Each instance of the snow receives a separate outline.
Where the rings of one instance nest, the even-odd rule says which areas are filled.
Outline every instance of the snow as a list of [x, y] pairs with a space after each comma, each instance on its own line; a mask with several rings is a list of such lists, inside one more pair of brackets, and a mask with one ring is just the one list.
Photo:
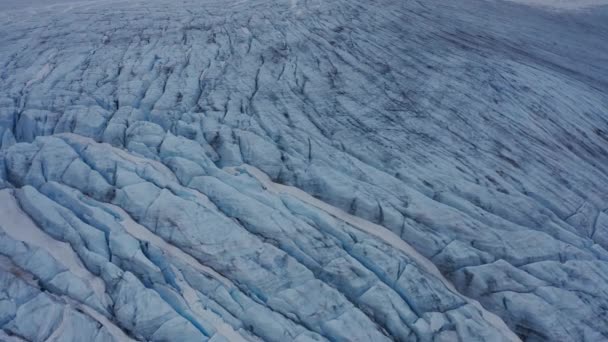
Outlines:
[[134, 237], [140, 240], [154, 245], [158, 247], [162, 250], [180, 259], [198, 271], [208, 275], [221, 282], [227, 287], [233, 287], [231, 281], [227, 279], [212, 269], [201, 264], [194, 258], [175, 246], [167, 242], [146, 228], [136, 222], [121, 208], [115, 205], [105, 204], [113, 210], [119, 213], [122, 218], [122, 224], [126, 231]]
[[[145, 167], [149, 165], [159, 172], [166, 176], [171, 182], [176, 180], [171, 171], [163, 164], [155, 160], [143, 158], [139, 156], [125, 152], [126, 151], [111, 146], [107, 144], [102, 147], [117, 155], [123, 159], [131, 162], [139, 166]], [[93, 139], [70, 133], [66, 133], [65, 136], [72, 140], [78, 141], [84, 144], [90, 144], [94, 142]]]
[[[260, 182], [266, 190], [276, 193], [281, 193], [290, 195], [327, 213], [334, 217], [376, 237], [399, 250], [403, 251], [405, 254], [412, 258], [428, 272], [441, 280], [444, 285], [453, 291], [457, 292], [452, 283], [446, 279], [432, 262], [423, 256], [411, 246], [394, 233], [384, 227], [352, 215], [347, 213], [342, 210], [317, 199], [300, 189], [290, 186], [274, 183], [265, 173], [253, 166], [244, 164], [238, 167], [226, 168], [226, 171], [233, 173], [240, 168], [244, 169], [248, 173]], [[477, 301], [466, 298], [481, 311], [484, 318], [491, 322], [498, 329], [503, 332], [504, 336], [512, 341], [520, 341], [519, 337], [514, 334], [499, 317], [483, 308]]]
[[60, 340], [153, 340], [213, 341], [438, 340], [491, 341], [542, 339], [561, 341], [604, 341], [608, 328], [599, 318], [608, 306], [608, 180], [608, 44], [608, 8], [598, 1], [526, 1], [525, 5], [501, 0], [423, 1], [317, 0], [47, 1], [0, 2], [0, 286], [0, 331], [40, 341], [52, 334]]
[[25, 340], [20, 338], [16, 336], [10, 336], [6, 334], [3, 330], [0, 330], [0, 339], [2, 339], [2, 341], [11, 342], [24, 342]]
[[222, 321], [220, 317], [207, 310], [201, 305], [200, 300], [196, 292], [184, 279], [180, 271], [173, 267], [173, 271], [177, 273], [176, 281], [182, 292], [187, 305], [198, 315], [206, 320], [211, 322], [218, 333], [229, 341], [232, 342], [245, 342], [248, 340], [245, 339], [229, 325]]
[[52, 68], [51, 64], [48, 63], [43, 65], [41, 69], [38, 72], [33, 79], [29, 80], [26, 84], [26, 88], [31, 86], [33, 84], [45, 78], [51, 72]]
[[516, 3], [540, 7], [547, 8], [562, 10], [577, 10], [590, 9], [594, 7], [603, 6], [608, 6], [608, 0], [508, 0]]
[[[359, 229], [377, 237], [392, 246], [402, 251], [413, 258], [428, 271], [436, 276], [447, 284], [451, 284], [441, 274], [434, 264], [419, 253], [406, 242], [394, 233], [379, 225], [347, 213], [342, 210], [315, 198], [301, 189], [272, 182], [268, 176], [260, 170], [253, 166], [244, 164], [236, 168], [242, 168], [254, 177], [268, 190], [275, 193], [286, 193], [327, 213]], [[226, 169], [231, 172], [231, 167]]]
[[50, 341], [54, 342], [56, 341], [60, 341], [65, 332], [66, 324], [66, 317], [67, 311], [63, 309], [62, 313], [62, 317], [60, 318], [60, 322], [58, 326], [55, 326], [52, 334], [46, 338], [46, 341]]
[[78, 308], [101, 324], [104, 327], [108, 330], [110, 334], [114, 337], [115, 341], [136, 341], [128, 336], [123, 331], [107, 318], [88, 306], [84, 305], [79, 305]]
[[29, 14], [37, 14], [52, 11], [68, 12], [82, 7], [98, 5], [102, 3], [109, 4], [122, 2], [119, 0], [62, 0], [23, 0], [19, 1], [11, 0], [3, 0], [0, 4], [0, 10], [7, 12], [20, 11], [25, 11]]
[[3, 217], [0, 227], [14, 239], [25, 242], [44, 249], [55, 259], [64, 265], [73, 273], [85, 281], [95, 292], [101, 298], [105, 297], [105, 285], [103, 281], [91, 273], [82, 263], [69, 244], [55, 240], [43, 231], [39, 229], [29, 216], [22, 211], [11, 190], [0, 190], [0, 217]]
[[[21, 270], [7, 257], [3, 255], [0, 255], [0, 269], [5, 272], [12, 273], [20, 273]], [[21, 272], [20, 279], [25, 282], [31, 286], [36, 286], [36, 281], [35, 277], [31, 274], [26, 272]]]

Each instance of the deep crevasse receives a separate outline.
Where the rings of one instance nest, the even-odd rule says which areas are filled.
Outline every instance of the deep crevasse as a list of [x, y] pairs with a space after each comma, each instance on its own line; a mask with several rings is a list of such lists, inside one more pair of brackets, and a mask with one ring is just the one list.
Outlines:
[[608, 73], [606, 69], [608, 25], [602, 8], [572, 12], [546, 11], [510, 3], [466, 0], [452, 3], [400, 1], [273, 1], [221, 2], [188, 0], [178, 4], [157, 0], [145, 2], [73, 2], [0, 13], [0, 214], [0, 339], [59, 340], [210, 340], [511, 340], [514, 332], [523, 340], [606, 340], [608, 288], [607, 136]]

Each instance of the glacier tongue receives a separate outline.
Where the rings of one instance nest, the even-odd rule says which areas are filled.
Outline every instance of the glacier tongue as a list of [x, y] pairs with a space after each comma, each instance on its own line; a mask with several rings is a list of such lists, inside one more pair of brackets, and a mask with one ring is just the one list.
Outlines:
[[11, 4], [0, 4], [0, 270], [0, 341], [170, 341], [458, 341], [602, 341], [608, 338], [608, 55], [608, 12], [602, 6], [591, 11], [553, 12], [503, 1], [283, 0], [73, 1], [39, 4], [34, 0], [11, 10]]

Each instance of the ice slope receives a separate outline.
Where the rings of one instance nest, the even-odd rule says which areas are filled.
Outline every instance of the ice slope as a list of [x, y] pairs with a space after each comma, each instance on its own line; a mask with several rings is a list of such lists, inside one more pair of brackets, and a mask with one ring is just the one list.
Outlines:
[[133, 340], [226, 341], [379, 341], [390, 340], [451, 341], [602, 341], [608, 338], [608, 14], [602, 6], [593, 11], [557, 12], [501, 1], [319, 0], [186, 1], [133, 1], [65, 2], [1, 11], [0, 34], [0, 340], [113, 341]]

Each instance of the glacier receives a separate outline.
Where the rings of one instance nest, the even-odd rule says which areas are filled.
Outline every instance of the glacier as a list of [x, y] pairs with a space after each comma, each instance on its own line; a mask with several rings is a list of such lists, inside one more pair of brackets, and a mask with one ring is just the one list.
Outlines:
[[548, 8], [552, 1], [440, 0], [212, 0], [46, 1], [0, 2], [0, 341], [608, 341], [608, 7], [600, 0]]

